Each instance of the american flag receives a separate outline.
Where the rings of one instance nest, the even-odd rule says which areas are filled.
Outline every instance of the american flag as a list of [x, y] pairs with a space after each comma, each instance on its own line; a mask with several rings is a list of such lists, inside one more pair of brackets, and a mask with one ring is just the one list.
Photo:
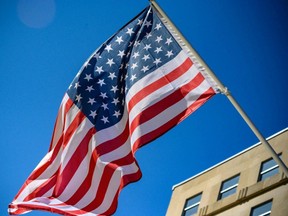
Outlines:
[[111, 215], [116, 211], [118, 195], [123, 187], [140, 179], [142, 174], [135, 158], [136, 150], [163, 134], [180, 122], [199, 107], [217, 92], [217, 87], [209, 77], [195, 58], [191, 57], [153, 7], [149, 6], [97, 49], [85, 63], [82, 67], [69, 87], [61, 103], [55, 126], [49, 151], [28, 178], [10, 205], [8, 210], [11, 215], [27, 213], [32, 210], [43, 210], [68, 215], [83, 215], [87, 216], [104, 215]]

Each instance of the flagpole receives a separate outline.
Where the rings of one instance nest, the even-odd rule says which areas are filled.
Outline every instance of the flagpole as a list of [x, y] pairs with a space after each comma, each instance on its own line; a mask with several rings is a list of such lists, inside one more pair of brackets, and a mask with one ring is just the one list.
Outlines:
[[268, 151], [284, 173], [287, 178], [288, 176], [288, 171], [287, 167], [284, 163], [280, 158], [272, 147], [266, 140], [242, 108], [229, 91], [216, 76], [214, 73], [208, 66], [200, 56], [190, 44], [182, 34], [173, 23], [161, 8], [155, 1], [156, 0], [150, 0], [151, 5], [152, 5], [167, 22], [185, 44], [185, 45], [197, 59], [200, 64], [205, 68], [208, 74], [212, 77], [219, 87], [222, 94], [226, 95], [228, 99], [241, 116], [256, 136], [265, 147], [267, 151]]

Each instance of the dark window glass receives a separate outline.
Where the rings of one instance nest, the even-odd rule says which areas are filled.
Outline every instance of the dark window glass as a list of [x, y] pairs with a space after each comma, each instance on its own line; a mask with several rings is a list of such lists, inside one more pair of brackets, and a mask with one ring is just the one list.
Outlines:
[[223, 182], [222, 183], [218, 199], [219, 200], [229, 196], [235, 193], [236, 193], [239, 180], [240, 176], [241, 175], [236, 175], [238, 176], [235, 176]]
[[275, 174], [279, 173], [279, 167], [276, 162], [275, 162], [273, 158], [270, 159], [266, 161], [262, 162], [259, 175], [258, 181], [262, 181], [270, 177], [275, 175]]
[[198, 206], [194, 206], [196, 207], [193, 207], [189, 209], [187, 209], [186, 212], [185, 210], [183, 215], [186, 216], [191, 216], [196, 214], [198, 210]]
[[219, 199], [222, 199], [227, 197], [235, 193], [236, 193], [237, 189], [237, 187], [235, 187], [231, 189], [222, 193], [220, 193], [220, 195]]
[[186, 216], [191, 216], [196, 214], [197, 213], [201, 198], [202, 194], [198, 194], [198, 195], [192, 197], [186, 200], [186, 202], [184, 207], [183, 214], [181, 215]]
[[266, 202], [257, 206], [252, 208], [250, 216], [270, 216], [272, 205], [272, 200], [267, 202]]

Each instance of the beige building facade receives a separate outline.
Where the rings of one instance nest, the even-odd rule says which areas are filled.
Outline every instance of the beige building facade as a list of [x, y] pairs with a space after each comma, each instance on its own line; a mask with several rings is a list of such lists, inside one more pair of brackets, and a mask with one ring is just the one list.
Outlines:
[[[166, 216], [190, 216], [194, 215], [201, 216], [210, 216], [214, 215], [225, 216], [288, 216], [288, 180], [262, 144], [258, 143], [249, 148], [206, 170], [174, 186], [172, 195]], [[287, 128], [268, 138], [268, 141], [287, 166], [288, 162], [288, 128]]]

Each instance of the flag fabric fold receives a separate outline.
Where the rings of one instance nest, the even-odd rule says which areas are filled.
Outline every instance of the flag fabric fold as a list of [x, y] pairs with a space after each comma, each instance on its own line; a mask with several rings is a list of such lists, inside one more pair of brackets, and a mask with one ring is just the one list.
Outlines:
[[76, 76], [65, 94], [59, 109], [49, 150], [46, 155], [30, 175], [10, 205], [8, 210], [10, 215], [23, 214], [33, 210], [43, 210], [65, 215], [81, 215], [85, 216], [110, 215], [116, 211], [119, 193], [124, 186], [140, 179], [142, 174], [135, 158], [135, 153], [139, 148], [160, 136], [176, 125], [198, 108], [210, 98], [217, 93], [217, 87], [195, 58], [191, 57], [185, 49], [161, 19], [153, 7], [149, 6], [97, 49], [85, 63]]

